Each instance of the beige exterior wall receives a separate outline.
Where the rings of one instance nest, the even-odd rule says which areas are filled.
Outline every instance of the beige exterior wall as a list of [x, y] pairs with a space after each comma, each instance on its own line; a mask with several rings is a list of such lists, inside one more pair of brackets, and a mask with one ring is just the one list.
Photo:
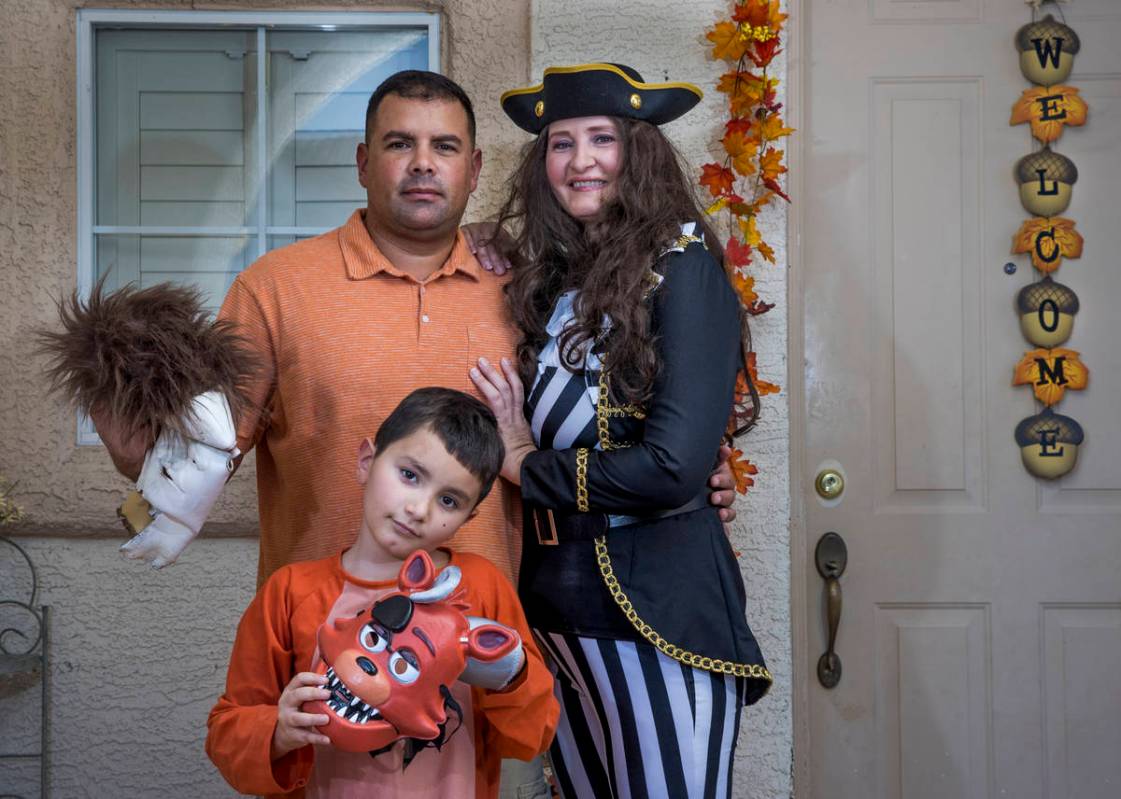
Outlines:
[[[75, 447], [75, 419], [59, 399], [44, 397], [43, 362], [34, 353], [29, 331], [54, 320], [54, 301], [76, 285], [76, 140], [75, 10], [89, 4], [68, 0], [0, 0], [0, 443], [0, 473], [19, 481], [18, 498], [29, 514], [21, 540], [39, 567], [41, 603], [52, 605], [52, 793], [56, 796], [230, 796], [202, 751], [206, 714], [221, 689], [235, 622], [253, 593], [257, 546], [254, 537], [206, 538], [194, 543], [175, 567], [159, 574], [119, 560], [114, 547], [123, 538], [113, 514], [127, 484], [111, 470], [101, 449]], [[690, 80], [706, 89], [703, 106], [667, 131], [695, 166], [711, 158], [721, 129], [719, 98], [712, 89], [721, 67], [705, 58], [703, 29], [728, 12], [726, 0], [565, 0], [449, 0], [443, 3], [233, 1], [222, 3], [166, 1], [105, 6], [190, 9], [385, 9], [443, 11], [446, 71], [475, 98], [485, 160], [481, 186], [467, 217], [477, 218], [494, 209], [514, 154], [525, 137], [501, 116], [496, 97], [507, 88], [538, 77], [545, 65], [607, 59], [629, 62], [650, 79]], [[788, 413], [785, 394], [767, 398], [763, 420], [744, 442], [761, 473], [751, 494], [742, 503], [734, 534], [748, 586], [750, 618], [778, 681], [768, 697], [747, 712], [736, 763], [737, 796], [777, 797], [790, 795], [791, 744], [789, 570]], [[753, 324], [762, 375], [786, 385], [785, 215], [777, 212], [766, 221], [767, 240], [776, 245], [780, 266], [763, 268], [756, 279], [764, 297], [779, 306]], [[243, 537], [256, 529], [253, 477], [244, 467], [227, 491], [210, 526], [217, 532]], [[4, 702], [0, 720], [0, 751], [29, 751], [38, 747], [36, 696], [29, 692]], [[31, 795], [36, 787], [37, 764], [0, 764], [0, 787]], [[0, 598], [23, 585], [0, 552]]]

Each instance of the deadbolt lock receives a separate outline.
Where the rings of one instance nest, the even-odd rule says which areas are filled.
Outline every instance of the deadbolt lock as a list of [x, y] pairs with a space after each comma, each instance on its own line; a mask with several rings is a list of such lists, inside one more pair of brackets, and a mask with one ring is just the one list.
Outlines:
[[818, 495], [824, 499], [829, 500], [837, 499], [844, 492], [844, 479], [841, 473], [835, 469], [829, 468], [821, 471], [817, 476], [815, 482], [815, 489]]

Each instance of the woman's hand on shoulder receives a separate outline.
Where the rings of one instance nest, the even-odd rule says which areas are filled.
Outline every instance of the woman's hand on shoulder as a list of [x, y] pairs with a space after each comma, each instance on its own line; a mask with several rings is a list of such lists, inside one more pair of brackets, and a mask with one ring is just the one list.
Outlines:
[[507, 254], [513, 249], [514, 243], [506, 230], [491, 222], [477, 222], [464, 225], [461, 228], [469, 248], [485, 270], [492, 271], [497, 275], [502, 275], [512, 268]]
[[486, 358], [480, 358], [477, 367], [470, 368], [470, 376], [495, 414], [506, 451], [501, 476], [519, 486], [522, 461], [531, 452], [536, 451], [531, 432], [523, 412], [524, 402], [524, 389], [518, 373], [508, 358], [501, 358], [501, 370], [497, 369]]

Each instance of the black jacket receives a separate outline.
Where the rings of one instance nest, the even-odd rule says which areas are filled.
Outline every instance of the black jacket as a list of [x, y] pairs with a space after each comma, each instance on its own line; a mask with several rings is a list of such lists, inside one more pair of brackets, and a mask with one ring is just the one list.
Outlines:
[[[608, 376], [587, 369], [585, 379], [600, 385], [596, 436], [585, 436], [568, 450], [538, 450], [525, 458], [521, 473], [521, 491], [525, 509], [523, 554], [518, 588], [531, 625], [539, 629], [608, 638], [646, 641], [686, 665], [747, 677], [746, 703], [757, 701], [772, 682], [745, 618], [745, 594], [738, 566], [715, 508], [708, 505], [706, 487], [729, 416], [740, 358], [739, 303], [721, 268], [698, 240], [685, 236], [655, 266], [663, 282], [651, 293], [651, 328], [662, 364], [648, 408], [617, 407], [606, 401]], [[639, 517], [630, 519], [611, 518], [607, 514]], [[610, 351], [602, 358], [610, 371]]]

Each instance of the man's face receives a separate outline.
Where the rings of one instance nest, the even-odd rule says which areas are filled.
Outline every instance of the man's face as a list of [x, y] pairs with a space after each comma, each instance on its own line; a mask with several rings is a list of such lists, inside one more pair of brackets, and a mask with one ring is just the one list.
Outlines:
[[474, 148], [470, 138], [466, 111], [458, 101], [411, 99], [388, 94], [377, 110], [368, 143], [358, 144], [357, 155], [359, 182], [367, 191], [367, 212], [376, 224], [404, 238], [427, 239], [448, 235], [458, 227], [470, 195], [475, 190], [482, 161], [481, 151]]

